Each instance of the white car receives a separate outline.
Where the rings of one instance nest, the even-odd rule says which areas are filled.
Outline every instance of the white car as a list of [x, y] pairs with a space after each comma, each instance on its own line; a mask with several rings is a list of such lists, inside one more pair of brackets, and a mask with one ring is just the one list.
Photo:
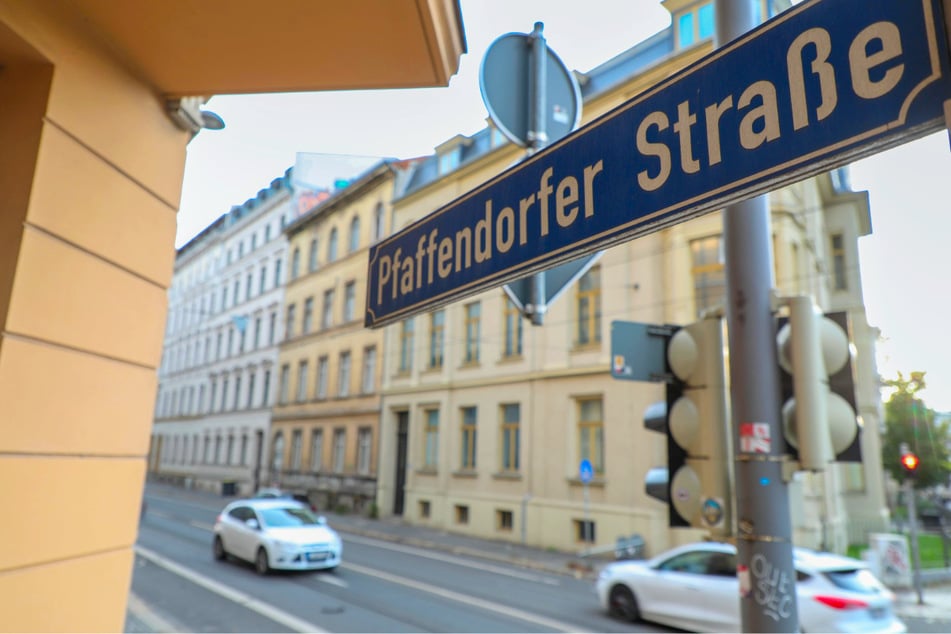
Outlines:
[[297, 570], [335, 569], [341, 562], [343, 547], [339, 535], [329, 526], [323, 516], [317, 516], [305, 505], [294, 500], [281, 498], [261, 498], [235, 501], [227, 505], [218, 516], [214, 528], [213, 552], [216, 559], [223, 560], [229, 555], [254, 563], [257, 573], [266, 574], [272, 569]]
[[[711, 542], [684, 545], [645, 561], [620, 561], [609, 564], [600, 571], [595, 590], [601, 604], [611, 615], [630, 620], [644, 619], [681, 629], [703, 632], [737, 632], [741, 630], [740, 597], [735, 546], [728, 544]], [[804, 632], [905, 632], [907, 627], [893, 614], [894, 595], [871, 574], [864, 562], [838, 555], [796, 548], [794, 552], [794, 564], [798, 581], [796, 587], [800, 629]], [[769, 588], [759, 588], [753, 575], [749, 590], [754, 601], [761, 597], [767, 607], [775, 596]]]

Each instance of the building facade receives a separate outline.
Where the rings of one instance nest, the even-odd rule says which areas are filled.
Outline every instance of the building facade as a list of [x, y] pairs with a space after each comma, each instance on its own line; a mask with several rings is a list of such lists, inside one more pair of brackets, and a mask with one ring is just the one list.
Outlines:
[[[612, 380], [610, 373], [610, 321], [621, 320], [663, 324], [693, 322], [702, 311], [722, 306], [725, 284], [721, 214], [717, 212], [608, 249], [545, 313], [543, 326], [532, 327], [501, 288], [488, 291], [386, 328], [380, 432], [380, 475], [377, 497], [380, 513], [403, 516], [407, 521], [480, 536], [559, 548], [609, 547], [618, 535], [642, 534], [650, 552], [700, 537], [698, 530], [669, 530], [666, 506], [646, 496], [643, 479], [649, 468], [666, 464], [665, 438], [644, 429], [643, 416], [649, 405], [664, 398], [662, 385]], [[875, 332], [865, 321], [858, 263], [858, 238], [871, 232], [867, 195], [849, 190], [842, 170], [793, 184], [770, 195], [773, 223], [774, 276], [778, 294], [809, 293], [825, 311], [847, 310], [857, 354], [857, 399], [864, 424], [864, 464], [837, 466], [822, 475], [797, 474], [792, 491], [796, 543], [845, 552], [851, 524], [878, 531], [886, 518], [878, 438], [881, 417], [874, 357]], [[584, 122], [594, 119], [710, 51], [713, 21], [712, 2], [668, 1], [672, 26], [578, 78], [584, 99]], [[417, 166], [394, 202], [395, 224], [404, 227], [493, 177], [522, 156], [522, 150], [504, 142], [491, 126], [471, 137], [458, 136], [437, 147], [436, 155]], [[591, 461], [595, 476], [588, 485], [579, 480], [580, 461]], [[763, 17], [782, 9], [785, 3], [763, 2]]]
[[[201, 95], [447, 85], [467, 47], [457, 0], [395, 3], [382, 13], [376, 1], [294, 3], [295, 20], [287, 20], [287, 1], [229, 3], [227, 20], [220, 20], [220, 4], [178, 0], [154, 3], [77, 0], [66, 3], [0, 0], [0, 179], [4, 193], [0, 203], [0, 479], [0, 505], [25, 511], [31, 522], [7, 522], [0, 559], [0, 629], [7, 631], [121, 631], [125, 620], [167, 309], [167, 293], [174, 267], [176, 223], [188, 142], [199, 129], [182, 129], [177, 121], [183, 97]], [[335, 37], [312, 38], [315, 23]], [[69, 531], [62, 530], [62, 518], [69, 517]]]
[[268, 483], [308, 495], [319, 508], [365, 511], [374, 503], [377, 477], [377, 445], [380, 405], [382, 332], [363, 328], [363, 312], [366, 283], [367, 248], [388, 233], [392, 225], [391, 203], [395, 185], [407, 168], [404, 163], [384, 160], [354, 179], [288, 227], [289, 277], [283, 314], [286, 327], [281, 337], [275, 402], [268, 457]]
[[295, 216], [290, 170], [252, 198], [224, 215], [178, 251], [168, 302], [169, 306], [149, 460], [149, 472], [157, 478], [198, 488], [250, 495], [260, 484], [265, 443], [275, 388], [275, 374], [279, 337], [283, 329], [282, 308], [285, 282], [287, 239], [284, 228]]

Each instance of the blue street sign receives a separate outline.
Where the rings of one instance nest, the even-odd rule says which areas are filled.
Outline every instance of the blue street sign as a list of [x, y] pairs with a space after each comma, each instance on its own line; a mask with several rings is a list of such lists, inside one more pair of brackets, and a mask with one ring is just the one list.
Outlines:
[[594, 471], [592, 463], [588, 459], [584, 459], [580, 462], [579, 469], [579, 478], [582, 483], [590, 483], [594, 475]]
[[944, 127], [944, 103], [951, 98], [948, 51], [940, 0], [810, 0], [797, 5], [447, 205], [370, 248], [366, 326], [377, 327], [579, 257], [912, 140]]

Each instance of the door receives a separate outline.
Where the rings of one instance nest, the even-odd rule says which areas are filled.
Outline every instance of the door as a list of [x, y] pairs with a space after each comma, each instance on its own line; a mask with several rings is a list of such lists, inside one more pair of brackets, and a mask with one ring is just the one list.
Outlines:
[[404, 511], [408, 442], [409, 411], [397, 412], [397, 447], [394, 502], [393, 513], [398, 516], [402, 516]]

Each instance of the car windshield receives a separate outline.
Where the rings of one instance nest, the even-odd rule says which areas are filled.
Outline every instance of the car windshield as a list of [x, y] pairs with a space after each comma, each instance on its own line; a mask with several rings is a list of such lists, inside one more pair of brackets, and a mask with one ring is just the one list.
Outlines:
[[321, 523], [317, 517], [306, 508], [294, 507], [277, 507], [277, 508], [259, 509], [263, 524], [269, 527], [292, 527], [318, 525]]
[[847, 591], [865, 594], [878, 594], [885, 589], [875, 576], [867, 569], [857, 568], [859, 569], [846, 569], [827, 571], [823, 573], [833, 584], [839, 588]]

